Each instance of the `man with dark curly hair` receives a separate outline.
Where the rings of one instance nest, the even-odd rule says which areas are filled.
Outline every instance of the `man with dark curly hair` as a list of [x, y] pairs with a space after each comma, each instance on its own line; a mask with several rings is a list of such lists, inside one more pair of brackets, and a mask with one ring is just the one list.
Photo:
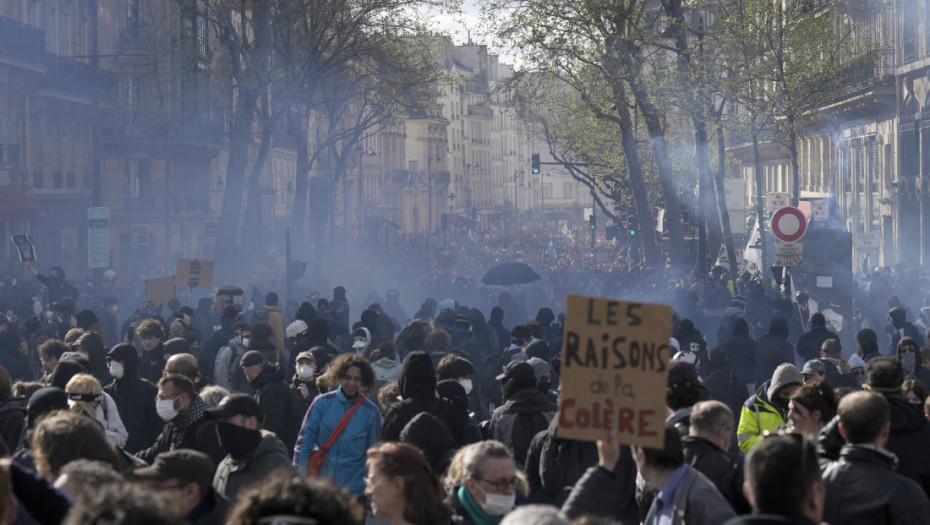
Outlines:
[[330, 433], [350, 411], [354, 409], [343, 430], [326, 454], [326, 460], [320, 471], [320, 475], [331, 478], [341, 487], [349, 491], [354, 496], [363, 496], [365, 487], [364, 480], [367, 450], [377, 442], [381, 434], [381, 412], [376, 402], [366, 398], [364, 393], [374, 384], [374, 371], [366, 359], [353, 353], [340, 355], [331, 362], [329, 374], [339, 383], [335, 390], [319, 396], [312, 403], [305, 417], [296, 442], [294, 458], [294, 465], [303, 476], [307, 474], [307, 463], [313, 451], [320, 449], [330, 438]]

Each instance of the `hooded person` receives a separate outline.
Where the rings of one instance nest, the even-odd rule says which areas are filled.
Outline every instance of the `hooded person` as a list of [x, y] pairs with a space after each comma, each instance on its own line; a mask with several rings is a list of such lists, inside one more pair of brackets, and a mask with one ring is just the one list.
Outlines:
[[352, 334], [352, 351], [357, 355], [368, 358], [368, 349], [371, 344], [371, 334], [368, 328], [364, 327], [357, 327]]
[[866, 328], [859, 331], [856, 336], [857, 343], [856, 354], [866, 363], [874, 357], [881, 355], [879, 351], [877, 335], [875, 331], [869, 328]]
[[270, 324], [263, 322], [256, 322], [251, 328], [251, 338], [248, 345], [248, 350], [254, 350], [261, 353], [265, 361], [272, 363], [279, 366], [284, 366], [287, 361], [286, 357], [281, 349], [276, 346], [274, 330]]
[[96, 332], [85, 332], [76, 340], [72, 346], [75, 351], [85, 354], [90, 366], [90, 373], [103, 385], [109, 384], [112, 380], [106, 361], [106, 350], [102, 339]]
[[375, 374], [377, 383], [379, 387], [388, 382], [396, 381], [400, 372], [402, 365], [397, 359], [394, 343], [390, 341], [385, 340], [371, 353], [370, 359]]
[[9, 373], [13, 381], [24, 380], [32, 380], [33, 374], [28, 359], [19, 349], [23, 343], [22, 337], [15, 328], [7, 328], [3, 329], [3, 326], [9, 326], [9, 320], [1, 312], [0, 314], [8, 322], [0, 325], [0, 363]]
[[418, 414], [422, 412], [429, 412], [446, 424], [459, 447], [464, 443], [464, 426], [458, 412], [449, 402], [437, 396], [436, 387], [436, 373], [430, 356], [424, 352], [412, 352], [407, 356], [402, 365], [397, 379], [402, 400], [393, 404], [384, 413], [381, 441], [397, 441], [404, 426]]
[[555, 315], [551, 309], [547, 307], [543, 307], [538, 310], [534, 319], [542, 329], [543, 333], [541, 338], [551, 343], [553, 339], [552, 324], [555, 319]]
[[915, 378], [921, 381], [925, 385], [930, 384], [930, 370], [923, 367], [922, 359], [918, 342], [912, 338], [908, 337], [902, 337], [898, 343], [896, 353], [896, 358], [901, 364], [904, 374], [906, 378]]
[[421, 412], [405, 425], [400, 434], [399, 441], [413, 445], [422, 451], [430, 466], [431, 472], [446, 472], [458, 447], [447, 426], [435, 416], [427, 412]]
[[107, 338], [108, 334], [105, 333], [95, 313], [89, 309], [81, 309], [75, 313], [75, 326], [87, 332], [94, 332], [100, 337], [102, 346], [106, 345]]
[[[306, 342], [310, 348], [321, 347], [325, 349], [330, 355], [334, 357], [340, 353], [336, 346], [330, 342], [329, 338], [330, 334], [330, 327], [328, 322], [321, 317], [317, 317], [308, 323], [308, 330], [306, 334]], [[325, 365], [320, 365], [318, 370], [322, 371]], [[320, 363], [318, 355], [318, 363]]]
[[89, 363], [79, 354], [75, 352], [65, 352], [62, 356], [58, 363], [49, 376], [49, 385], [64, 390], [67, 384], [72, 377], [80, 373], [89, 373]]
[[504, 372], [496, 377], [501, 382], [504, 404], [496, 409], [492, 415], [489, 427], [489, 438], [503, 443], [513, 452], [515, 460], [521, 465], [525, 463], [527, 451], [532, 440], [538, 432], [545, 430], [558, 410], [557, 405], [551, 401], [539, 390], [535, 369], [527, 362], [515, 361], [508, 364]]
[[756, 339], [756, 352], [755, 383], [760, 384], [770, 379], [778, 366], [784, 363], [795, 363], [795, 353], [793, 347], [787, 341], [789, 333], [789, 327], [787, 319], [781, 316], [776, 316], [771, 319], [768, 333]]
[[303, 400], [292, 396], [289, 388], [284, 378], [284, 372], [280, 367], [265, 360], [259, 352], [252, 350], [244, 354], [241, 359], [240, 365], [250, 385], [255, 391], [255, 398], [261, 407], [263, 414], [262, 428], [273, 432], [291, 449], [295, 443], [303, 414]]
[[695, 365], [703, 378], [708, 374], [707, 368], [709, 361], [707, 353], [707, 346], [704, 336], [695, 327], [693, 322], [689, 319], [682, 319], [674, 335], [678, 342], [682, 351], [689, 351], [696, 355], [697, 361]]
[[114, 378], [112, 382], [104, 387], [104, 391], [111, 396], [121, 416], [129, 436], [124, 447], [127, 452], [136, 453], [154, 442], [162, 428], [163, 423], [156, 413], [153, 401], [157, 394], [157, 387], [146, 379], [138, 377], [138, 353], [132, 345], [123, 343], [115, 346], [108, 352], [106, 358], [110, 375]]
[[262, 428], [263, 413], [258, 403], [248, 394], [231, 394], [223, 398], [217, 407], [206, 409], [203, 417], [216, 421], [216, 430], [219, 444], [228, 454], [217, 467], [212, 486], [218, 493], [232, 501], [236, 501], [246, 488], [260, 482], [275, 470], [284, 469], [293, 472], [289, 450], [283, 442], [272, 432]]
[[774, 431], [780, 426], [786, 424], [789, 398], [803, 385], [803, 379], [800, 371], [793, 364], [785, 363], [777, 367], [771, 379], [760, 386], [755, 394], [747, 399], [741, 410], [737, 431], [738, 445], [743, 452], [748, 452], [762, 439], [764, 431]]
[[534, 370], [537, 382], [537, 387], [539, 391], [546, 395], [550, 401], [557, 402], [558, 394], [558, 384], [554, 369], [548, 362], [538, 357], [531, 357], [526, 361]]
[[53, 266], [50, 268], [47, 276], [42, 274], [32, 265], [32, 260], [25, 263], [27, 268], [38, 281], [48, 289], [49, 302], [53, 303], [63, 298], [68, 297], [76, 300], [79, 296], [79, 291], [71, 284], [67, 282], [65, 272], [61, 266]]
[[26, 406], [26, 426], [20, 443], [12, 457], [19, 464], [36, 472], [34, 457], [30, 449], [32, 441], [32, 435], [38, 423], [47, 415], [60, 410], [68, 410], [68, 395], [63, 389], [55, 387], [45, 387], [36, 391], [30, 396]]
[[732, 336], [721, 344], [726, 350], [730, 365], [735, 373], [748, 384], [754, 385], [756, 374], [756, 342], [749, 334], [749, 324], [745, 318], [737, 318], [733, 323]]
[[919, 329], [912, 323], [906, 319], [907, 315], [907, 311], [902, 307], [898, 306], [890, 309], [888, 313], [888, 321], [885, 327], [886, 332], [888, 332], [889, 339], [888, 348], [885, 355], [893, 356], [896, 355], [899, 341], [904, 337], [910, 337], [916, 340], [919, 348], [924, 346], [924, 338]]
[[225, 307], [220, 318], [220, 328], [214, 332], [207, 339], [201, 347], [201, 351], [198, 357], [200, 364], [200, 369], [205, 381], [212, 383], [216, 381], [216, 372], [215, 368], [218, 354], [222, 348], [226, 347], [234, 336], [234, 331], [233, 326], [237, 324], [239, 315], [239, 310], [234, 306], [230, 305]]

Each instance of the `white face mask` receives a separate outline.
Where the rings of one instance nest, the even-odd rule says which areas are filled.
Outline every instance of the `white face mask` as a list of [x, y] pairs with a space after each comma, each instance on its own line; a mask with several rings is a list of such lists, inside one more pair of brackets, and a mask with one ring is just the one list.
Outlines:
[[479, 485], [479, 489], [484, 493], [485, 499], [484, 504], [476, 498], [476, 502], [484, 513], [493, 516], [503, 516], [512, 510], [515, 505], [515, 493], [510, 495], [494, 494], [486, 493]]
[[241, 339], [241, 343], [242, 347], [247, 348], [250, 340], [249, 337], [243, 336]]
[[116, 379], [122, 378], [124, 374], [124, 366], [118, 362], [114, 361], [109, 362], [109, 372], [112, 377]]
[[361, 349], [366, 347], [368, 343], [364, 340], [355, 340], [353, 344], [353, 348], [356, 349]]
[[299, 378], [304, 379], [308, 379], [313, 377], [315, 371], [313, 366], [307, 364], [303, 364], [298, 367], [297, 372]]
[[466, 395], [469, 395], [473, 388], [473, 386], [472, 379], [464, 379], [458, 381], [461, 386], [465, 389]]
[[174, 400], [156, 400], [156, 412], [163, 421], [168, 422], [172, 421], [178, 414], [178, 410], [174, 406]]

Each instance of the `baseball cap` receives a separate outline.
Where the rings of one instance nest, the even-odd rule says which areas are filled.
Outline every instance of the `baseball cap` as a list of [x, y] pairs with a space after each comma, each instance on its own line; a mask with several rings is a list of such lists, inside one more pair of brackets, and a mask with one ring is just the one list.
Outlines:
[[204, 411], [205, 417], [215, 419], [228, 419], [238, 415], [249, 417], [256, 417], [259, 421], [263, 421], [263, 414], [258, 402], [248, 394], [240, 393], [225, 395], [216, 407], [210, 408]]
[[825, 374], [826, 369], [823, 362], [817, 359], [813, 359], [807, 361], [804, 365], [801, 374], [804, 375]]
[[152, 465], [131, 471], [129, 476], [134, 479], [146, 481], [162, 481], [170, 479], [178, 479], [204, 486], [211, 486], [215, 466], [213, 460], [205, 453], [190, 449], [177, 449], [172, 451], [162, 453], [157, 456]]
[[255, 350], [251, 350], [242, 355], [240, 362], [240, 366], [244, 368], [256, 365], [265, 361], [261, 353]]
[[535, 372], [532, 366], [525, 361], [512, 361], [507, 366], [504, 372], [496, 377], [497, 380], [506, 382], [514, 378], [523, 377], [532, 377], [535, 383]]
[[295, 361], [299, 363], [302, 360], [310, 360], [316, 362], [316, 359], [311, 351], [308, 351], [310, 350], [299, 353], [297, 356]]

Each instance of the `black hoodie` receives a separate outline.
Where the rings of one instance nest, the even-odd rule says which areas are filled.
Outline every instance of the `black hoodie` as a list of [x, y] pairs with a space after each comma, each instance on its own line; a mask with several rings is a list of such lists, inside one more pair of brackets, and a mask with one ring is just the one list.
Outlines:
[[385, 411], [381, 441], [399, 441], [401, 430], [420, 412], [429, 412], [446, 424], [457, 444], [462, 445], [464, 441], [464, 426], [458, 412], [451, 403], [438, 397], [436, 390], [436, 374], [429, 354], [420, 351], [412, 352], [405, 358], [398, 376], [398, 384], [403, 400], [393, 404]]
[[155, 409], [155, 399], [157, 395], [157, 388], [152, 382], [139, 377], [138, 364], [138, 353], [134, 346], [127, 344], [120, 344], [113, 347], [107, 354], [107, 361], [115, 361], [123, 364], [124, 372], [120, 379], [115, 379], [104, 387], [104, 391], [113, 398], [129, 436], [124, 448], [127, 452], [134, 453], [151, 446], [164, 426]]
[[250, 383], [251, 387], [255, 389], [255, 397], [261, 407], [264, 417], [261, 428], [275, 433], [288, 448], [289, 450], [293, 450], [301, 422], [296, 415], [304, 407], [301, 399], [292, 398], [290, 389], [284, 379], [284, 373], [280, 367], [266, 361], [262, 370]]

